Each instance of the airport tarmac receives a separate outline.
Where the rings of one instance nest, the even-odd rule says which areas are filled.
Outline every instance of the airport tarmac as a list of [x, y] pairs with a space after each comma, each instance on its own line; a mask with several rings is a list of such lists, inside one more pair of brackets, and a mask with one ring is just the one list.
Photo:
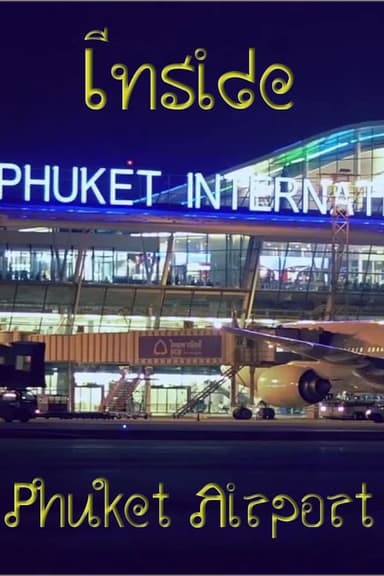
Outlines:
[[71, 419], [47, 419], [41, 418], [25, 423], [14, 422], [10, 423], [0, 422], [0, 438], [42, 438], [46, 437], [65, 438], [112, 438], [150, 440], [154, 439], [171, 440], [184, 440], [188, 439], [199, 440], [276, 440], [280, 441], [297, 440], [360, 440], [384, 441], [384, 424], [364, 421], [292, 418], [281, 418], [270, 421], [258, 420], [240, 421], [231, 419], [210, 417], [205, 419], [189, 418], [180, 419], [164, 418], [107, 420]]
[[[130, 422], [123, 430], [123, 423], [33, 422], [29, 424], [1, 425], [0, 430], [16, 436], [2, 436], [0, 443], [0, 534], [2, 546], [1, 572], [11, 574], [336, 574], [382, 574], [384, 563], [383, 535], [384, 531], [384, 442], [366, 442], [371, 430], [381, 435], [384, 428], [369, 423], [289, 421], [263, 422]], [[198, 492], [211, 483], [216, 483], [226, 496], [226, 526], [220, 527], [220, 503], [213, 500], [207, 503], [205, 527], [191, 526], [191, 516], [199, 512], [202, 500]], [[138, 524], [148, 522], [142, 529], [129, 524], [124, 503], [132, 494], [143, 495], [150, 504], [145, 516], [131, 516]], [[152, 496], [159, 490], [159, 482], [170, 497], [164, 501], [164, 512], [172, 520], [168, 528], [160, 527], [157, 512], [159, 504]], [[261, 520], [258, 526], [248, 526], [248, 502], [243, 498], [261, 494], [267, 499], [252, 511]], [[372, 496], [367, 503], [367, 512], [375, 521], [369, 528], [362, 525], [362, 502], [355, 497], [362, 489], [363, 482]], [[339, 505], [336, 511], [344, 522], [337, 527], [332, 525], [331, 506], [335, 495], [348, 503]], [[303, 518], [301, 498], [312, 493], [313, 512]], [[238, 527], [229, 524], [229, 494], [233, 494], [233, 511], [242, 521]], [[279, 521], [275, 539], [272, 531], [274, 514], [293, 517], [289, 522]], [[93, 481], [102, 478], [108, 482], [109, 495], [94, 488]], [[181, 431], [193, 429], [205, 433], [202, 437], [189, 435], [187, 442], [181, 442]], [[26, 503], [15, 509], [15, 483], [24, 483], [19, 498]], [[317, 436], [318, 441], [308, 442], [308, 433], [312, 430], [332, 432], [327, 436]], [[88, 522], [92, 513], [103, 519], [100, 527], [91, 527]], [[278, 494], [290, 496], [296, 507], [287, 501], [280, 509]], [[287, 430], [298, 430], [298, 439], [287, 442]], [[319, 500], [325, 503], [324, 519], [319, 525]], [[43, 489], [33, 491], [31, 482], [38, 477]], [[159, 434], [162, 429], [172, 431], [172, 438], [165, 439]], [[19, 526], [8, 526], [14, 521], [13, 510], [17, 510]], [[70, 512], [67, 495], [72, 495], [74, 513]], [[239, 433], [237, 438], [219, 431], [224, 429]], [[145, 442], [133, 432], [146, 431]], [[360, 440], [352, 440], [355, 429], [360, 431]], [[68, 526], [69, 518], [79, 523], [78, 527]], [[64, 512], [59, 504], [60, 495], [64, 495]], [[20, 441], [17, 430], [27, 432]], [[91, 430], [100, 430], [102, 434], [92, 436]], [[87, 502], [92, 508], [82, 515]], [[216, 428], [221, 435], [213, 438]], [[264, 429], [270, 436], [260, 436]]]

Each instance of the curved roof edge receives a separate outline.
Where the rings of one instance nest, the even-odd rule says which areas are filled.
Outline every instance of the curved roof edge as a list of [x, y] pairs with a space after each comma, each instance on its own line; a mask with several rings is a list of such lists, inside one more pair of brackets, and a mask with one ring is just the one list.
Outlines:
[[296, 149], [296, 148], [308, 145], [317, 140], [323, 139], [332, 136], [336, 136], [346, 131], [356, 130], [364, 128], [373, 128], [381, 126], [384, 128], [384, 119], [380, 121], [371, 121], [345, 125], [319, 133], [315, 135], [295, 142], [295, 143], [288, 145], [256, 158], [250, 160], [240, 165], [224, 170], [224, 172], [233, 172], [249, 166], [250, 165], [262, 162], [277, 157], [278, 155], [286, 153]]

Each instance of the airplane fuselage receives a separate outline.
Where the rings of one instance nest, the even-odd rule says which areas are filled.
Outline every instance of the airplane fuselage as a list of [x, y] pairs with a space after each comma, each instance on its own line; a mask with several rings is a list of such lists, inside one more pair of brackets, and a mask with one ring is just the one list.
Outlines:
[[328, 345], [342, 348], [346, 350], [379, 358], [384, 358], [384, 323], [369, 321], [299, 321], [281, 324], [285, 328], [304, 329], [317, 331], [322, 330], [332, 334]]
[[[372, 321], [322, 321], [318, 322], [304, 321], [284, 323], [284, 328], [290, 328], [323, 331], [330, 335], [327, 345], [331, 346], [361, 355], [369, 356], [373, 358], [384, 358], [384, 323]], [[337, 365], [322, 360], [313, 362], [314, 369], [323, 377], [328, 379], [332, 384], [332, 388], [336, 391], [340, 389], [350, 391], [384, 392], [384, 369], [370, 369], [366, 368], [360, 370], [347, 364]], [[305, 361], [306, 366], [313, 363]]]
[[[275, 329], [273, 334], [264, 332], [262, 328], [243, 329], [235, 328], [227, 328], [232, 332], [250, 339], [254, 339], [272, 344], [277, 350], [281, 349], [296, 354], [298, 358], [284, 364], [278, 364], [269, 368], [257, 368], [257, 389], [261, 397], [273, 404], [280, 405], [294, 405], [298, 402], [315, 403], [324, 398], [328, 389], [333, 392], [344, 391], [384, 393], [384, 323], [377, 322], [339, 321], [301, 321], [286, 323]], [[240, 371], [239, 379], [245, 383], [250, 381], [249, 367], [245, 367]]]

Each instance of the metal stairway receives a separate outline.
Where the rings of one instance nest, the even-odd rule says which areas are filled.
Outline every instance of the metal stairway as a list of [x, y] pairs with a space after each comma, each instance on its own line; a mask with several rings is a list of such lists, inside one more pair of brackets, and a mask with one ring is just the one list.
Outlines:
[[133, 402], [133, 394], [139, 384], [141, 379], [141, 375], [136, 376], [130, 380], [126, 380], [126, 375], [124, 372], [120, 379], [112, 384], [106, 396], [102, 402], [100, 407], [100, 411], [119, 412], [126, 412], [132, 410]]
[[239, 371], [241, 367], [230, 367], [222, 374], [218, 380], [212, 381], [202, 390], [197, 393], [185, 404], [176, 410], [173, 415], [174, 418], [178, 418], [190, 412], [199, 401], [203, 400], [223, 385], [228, 378], [230, 378]]

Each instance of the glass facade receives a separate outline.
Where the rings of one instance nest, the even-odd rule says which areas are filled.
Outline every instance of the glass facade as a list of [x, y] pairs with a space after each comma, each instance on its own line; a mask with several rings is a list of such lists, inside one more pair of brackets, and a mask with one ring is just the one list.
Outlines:
[[[297, 319], [316, 320], [327, 318], [331, 300], [336, 319], [384, 319], [384, 243], [382, 232], [384, 221], [384, 122], [350, 127], [324, 134], [226, 172], [221, 179], [207, 177], [198, 193], [199, 207], [189, 205], [190, 192], [185, 185], [170, 187], [153, 195], [153, 207], [138, 205], [125, 221], [123, 211], [110, 223], [110, 212], [94, 212], [96, 220], [87, 224], [75, 210], [61, 214], [68, 228], [56, 227], [41, 217], [35, 227], [26, 207], [22, 220], [0, 229], [0, 331], [40, 332], [50, 334], [69, 334], [79, 332], [118, 332], [158, 328], [217, 328], [236, 317], [244, 321], [279, 322]], [[66, 399], [73, 384], [73, 406], [75, 410], [98, 411], [119, 377], [120, 366], [72, 366], [74, 377], [71, 381], [67, 365], [50, 365], [48, 369], [46, 394]], [[178, 371], [156, 366], [151, 385], [151, 412], [159, 415], [173, 413], [198, 391], [220, 376], [220, 367], [200, 368], [193, 366]], [[207, 398], [200, 409], [212, 414], [227, 414], [230, 410], [230, 388], [228, 382]], [[143, 403], [146, 385], [141, 382], [135, 390], [133, 399], [137, 406]], [[240, 386], [237, 401], [248, 402], [249, 390]]]
[[[0, 229], [0, 329], [54, 333], [122, 331], [130, 329], [183, 327], [187, 321], [197, 327], [217, 326], [231, 319], [234, 313], [246, 319], [322, 319], [331, 289], [335, 296], [336, 313], [339, 318], [384, 318], [384, 244], [381, 240], [384, 209], [384, 123], [354, 125], [321, 135], [226, 172], [220, 188], [221, 211], [212, 209], [212, 199], [215, 195], [215, 179], [206, 178], [212, 192], [201, 193], [201, 209], [210, 212], [211, 222], [191, 219], [189, 225], [184, 222], [185, 186], [175, 186], [153, 196], [153, 208], [180, 209], [180, 229], [177, 218], [169, 225], [166, 215], [154, 225], [149, 209], [134, 229], [128, 224], [108, 227], [85, 230], [85, 224], [74, 219], [70, 228], [33, 227], [33, 220], [29, 221], [30, 228], [14, 227]], [[343, 247], [335, 279], [335, 245]], [[260, 219], [251, 223], [245, 219], [245, 207]], [[335, 237], [335, 224], [345, 231], [343, 236]], [[288, 222], [284, 218], [288, 211], [295, 217]], [[278, 200], [276, 193], [276, 178], [279, 182]]]
[[[78, 284], [66, 276], [61, 281], [48, 275], [44, 280], [29, 279], [31, 255], [38, 255], [35, 261], [39, 267], [44, 261], [50, 269], [52, 262], [51, 251], [28, 248], [7, 248], [6, 253], [7, 262], [12, 263], [13, 277], [0, 280], [0, 327], [4, 330], [18, 330], [66, 333], [68, 326], [68, 317], [72, 315], [76, 303], [76, 329], [94, 332], [153, 327], [157, 317], [159, 327], [181, 327], [184, 321], [193, 321], [196, 327], [215, 326], [219, 319], [229, 320], [234, 310], [241, 314], [247, 293], [246, 270], [248, 238], [241, 237], [229, 242], [228, 235], [183, 235], [176, 244], [168, 277], [164, 285], [146, 278], [145, 263], [138, 263], [140, 278], [128, 280], [114, 277], [106, 281], [106, 270], [121, 258], [123, 253], [112, 250], [101, 251], [90, 249], [85, 256], [84, 278], [79, 289]], [[330, 289], [331, 244], [286, 242], [263, 242], [260, 248], [257, 271], [256, 289], [252, 313], [256, 317], [279, 319], [292, 316], [316, 318], [320, 308], [325, 305]], [[338, 278], [338, 297], [341, 306], [348, 299], [350, 317], [369, 316], [375, 317], [375, 311], [384, 314], [384, 247], [369, 245], [349, 245], [347, 266], [345, 257]], [[17, 263], [23, 264], [25, 276], [18, 275]], [[70, 263], [75, 250], [71, 250], [71, 257], [66, 260], [67, 269], [72, 269]], [[205, 262], [200, 266], [195, 265], [198, 259]], [[228, 252], [222, 247], [230, 244]], [[97, 276], [91, 276], [97, 270]]]
[[[248, 241], [246, 236], [223, 234], [179, 234], [174, 235], [171, 261], [167, 281], [169, 285], [216, 286], [240, 289]], [[138, 249], [138, 238], [144, 248], [149, 235], [126, 236], [127, 250], [108, 248], [108, 236], [105, 240], [105, 248], [101, 249], [91, 247], [85, 251], [82, 281], [91, 283], [136, 284], [157, 285], [161, 282], [167, 250], [168, 234], [149, 234], [152, 249], [148, 251]], [[0, 251], [0, 280], [21, 281], [34, 281], [71, 282], [75, 279], [76, 269], [76, 262], [79, 256], [79, 249], [72, 246], [66, 249], [58, 248], [49, 243], [49, 232], [47, 231], [48, 242], [46, 247], [38, 249], [30, 245], [17, 248], [12, 246], [3, 247]]]

